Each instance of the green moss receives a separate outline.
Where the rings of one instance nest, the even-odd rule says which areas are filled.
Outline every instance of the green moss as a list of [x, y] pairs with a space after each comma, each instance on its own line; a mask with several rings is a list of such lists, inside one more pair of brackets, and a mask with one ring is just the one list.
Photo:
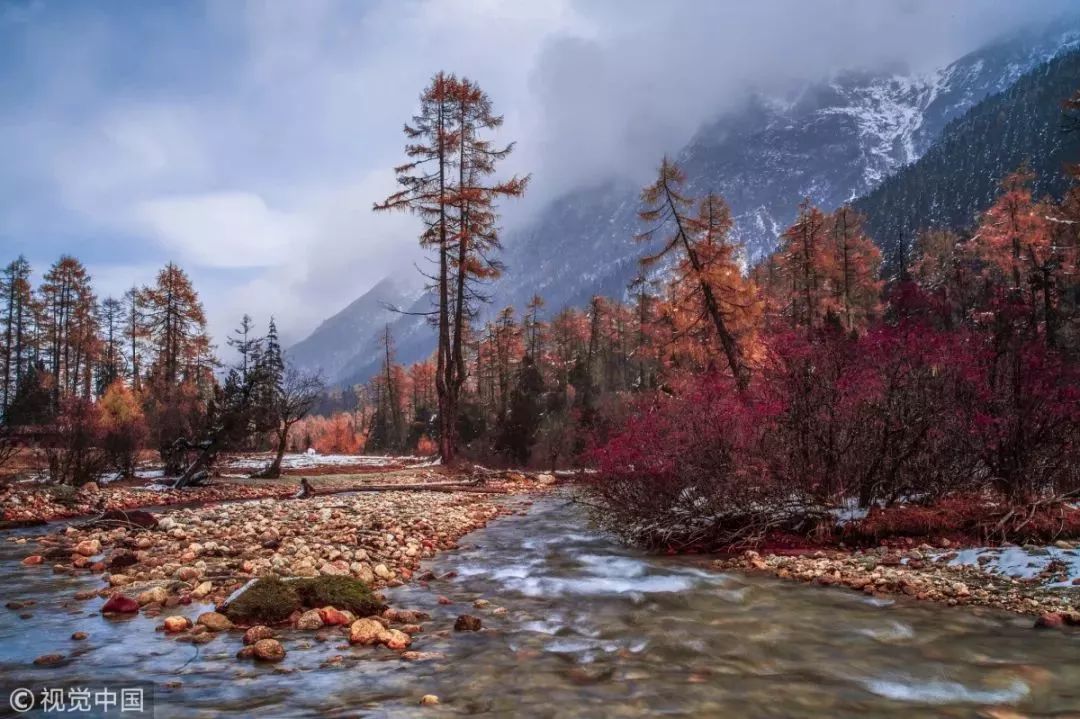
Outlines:
[[258, 580], [226, 607], [224, 613], [230, 620], [240, 623], [274, 623], [286, 620], [302, 604], [295, 583], [285, 582], [275, 576], [268, 576]]
[[332, 606], [339, 609], [351, 611], [359, 617], [365, 617], [381, 612], [385, 607], [372, 593], [368, 585], [357, 579], [345, 576], [325, 575], [317, 577], [300, 579], [293, 583], [303, 605], [310, 608], [320, 608], [326, 606]]

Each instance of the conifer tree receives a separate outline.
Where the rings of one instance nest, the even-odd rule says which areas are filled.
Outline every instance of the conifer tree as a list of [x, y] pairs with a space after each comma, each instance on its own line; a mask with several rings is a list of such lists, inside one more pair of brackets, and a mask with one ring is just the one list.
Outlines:
[[738, 310], [743, 300], [721, 294], [711, 280], [712, 275], [727, 273], [726, 265], [732, 262], [732, 251], [726, 237], [731, 225], [730, 213], [723, 201], [712, 196], [706, 199], [694, 215], [694, 201], [683, 193], [685, 175], [677, 165], [665, 157], [662, 161], [656, 181], [642, 191], [643, 208], [638, 215], [652, 227], [637, 236], [638, 241], [649, 242], [662, 232], [668, 233], [660, 250], [641, 259], [642, 266], [648, 267], [656, 264], [674, 252], [682, 254], [678, 277], [673, 284], [690, 284], [701, 296], [705, 316], [713, 326], [730, 370], [739, 387], [745, 389], [749, 379], [742, 348], [729, 325], [732, 314]]

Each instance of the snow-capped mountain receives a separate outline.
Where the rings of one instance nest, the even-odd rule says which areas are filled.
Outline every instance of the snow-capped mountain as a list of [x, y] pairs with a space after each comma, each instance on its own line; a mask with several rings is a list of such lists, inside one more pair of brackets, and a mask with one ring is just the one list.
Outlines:
[[[778, 235], [792, 222], [803, 197], [828, 210], [868, 193], [894, 172], [922, 156], [949, 123], [989, 95], [1003, 91], [1031, 69], [1080, 42], [1080, 20], [1039, 31], [1024, 30], [979, 49], [942, 68], [926, 74], [855, 71], [840, 73], [825, 82], [805, 85], [785, 97], [755, 97], [706, 125], [674, 156], [687, 175], [690, 194], [720, 193], [732, 208], [735, 238], [744, 245], [749, 261], [774, 248]], [[506, 272], [493, 289], [493, 307], [522, 306], [536, 293], [543, 297], [549, 311], [586, 303], [595, 293], [622, 298], [644, 251], [632, 238], [643, 229], [638, 219], [640, 186], [623, 178], [612, 178], [591, 188], [577, 188], [552, 202], [529, 223], [504, 237]], [[340, 384], [365, 380], [378, 370], [375, 331], [365, 339], [336, 333], [342, 347], [333, 350], [329, 379]], [[434, 346], [434, 334], [414, 317], [398, 317], [393, 326], [400, 362], [411, 362], [429, 355]], [[317, 362], [319, 353], [304, 349], [305, 364]], [[428, 300], [421, 298], [417, 306], [429, 307]], [[351, 352], [350, 360], [338, 361]]]

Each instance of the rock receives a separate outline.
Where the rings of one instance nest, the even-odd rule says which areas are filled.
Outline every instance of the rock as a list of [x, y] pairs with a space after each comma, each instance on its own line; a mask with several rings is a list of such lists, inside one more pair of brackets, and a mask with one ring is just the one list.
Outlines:
[[455, 622], [454, 627], [455, 631], [479, 631], [482, 627], [481, 618], [465, 614], [467, 615], [460, 615]]
[[139, 604], [136, 600], [119, 593], [115, 593], [109, 598], [101, 608], [102, 614], [125, 614], [136, 613], [139, 608]]
[[88, 633], [81, 631], [76, 631], [71, 635], [71, 639], [76, 641], [80, 641], [84, 640], [88, 638]]
[[1038, 617], [1034, 625], [1035, 628], [1039, 628], [1060, 629], [1064, 627], [1066, 623], [1066, 619], [1063, 614], [1056, 612], [1046, 612]]
[[333, 607], [324, 607], [318, 610], [323, 625], [334, 626], [344, 626], [352, 623], [355, 619], [350, 617], [350, 613], [343, 612]]
[[421, 698], [419, 703], [426, 706], [433, 705], [438, 705], [440, 701], [438, 696], [431, 694], [427, 694]]
[[33, 566], [42, 564], [44, 558], [40, 555], [32, 555], [27, 557], [22, 560], [21, 564], [25, 566]]
[[125, 586], [133, 582], [132, 577], [122, 574], [111, 574], [109, 577], [109, 584], [116, 587]]
[[191, 593], [191, 597], [194, 599], [203, 599], [213, 591], [213, 584], [209, 581], [203, 581], [194, 588]]
[[302, 630], [317, 630], [323, 627], [324, 623], [319, 610], [309, 610], [300, 615], [296, 623], [296, 628]]
[[274, 631], [268, 627], [263, 625], [257, 625], [249, 628], [245, 633], [243, 637], [243, 643], [246, 645], [252, 645], [263, 639], [274, 638]]
[[374, 574], [379, 578], [384, 580], [388, 580], [392, 578], [392, 574], [385, 564], [380, 564], [375, 565], [373, 569]]
[[54, 654], [50, 654], [42, 655], [34, 659], [33, 663], [38, 666], [54, 666], [64, 661], [65, 656], [61, 654], [56, 653]]
[[281, 660], [286, 656], [286, 652], [281, 643], [274, 639], [268, 638], [257, 641], [252, 647], [252, 651], [253, 655], [257, 660], [269, 662], [276, 662]]
[[137, 601], [140, 606], [152, 603], [164, 604], [168, 597], [168, 591], [162, 586], [156, 586], [137, 595]]
[[164, 621], [164, 630], [168, 633], [179, 633], [187, 630], [192, 626], [191, 622], [188, 618], [177, 615], [167, 617]]
[[446, 658], [444, 654], [439, 652], [430, 652], [406, 651], [401, 654], [401, 658], [408, 661], [426, 661]]
[[237, 652], [236, 657], [238, 659], [249, 659], [254, 657], [254, 646], [245, 646]]
[[382, 624], [374, 619], [369, 618], [365, 618], [354, 621], [350, 627], [349, 640], [350, 644], [373, 645], [379, 643], [379, 637], [386, 630]]
[[232, 622], [224, 615], [217, 612], [205, 612], [198, 617], [196, 623], [207, 628], [211, 632], [227, 631], [233, 628]]
[[75, 548], [75, 553], [86, 557], [90, 557], [99, 554], [101, 550], [101, 546], [100, 541], [96, 539], [84, 540], [78, 543]]
[[110, 570], [118, 570], [137, 564], [139, 559], [131, 552], [120, 552], [110, 558], [108, 564]]
[[185, 582], [189, 582], [200, 577], [200, 571], [194, 567], [185, 566], [179, 568], [176, 572], [174, 576], [178, 579]]
[[448, 597], [440, 595], [437, 599], [437, 603], [441, 605], [449, 605], [453, 603]]
[[379, 642], [391, 650], [402, 651], [406, 649], [411, 643], [411, 637], [407, 634], [396, 629], [389, 629], [382, 632], [379, 636]]

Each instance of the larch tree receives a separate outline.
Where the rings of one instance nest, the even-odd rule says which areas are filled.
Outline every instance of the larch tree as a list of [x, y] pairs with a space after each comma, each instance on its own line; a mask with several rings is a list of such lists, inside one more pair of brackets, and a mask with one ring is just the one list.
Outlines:
[[779, 252], [783, 273], [788, 289], [786, 308], [793, 326], [817, 327], [825, 316], [829, 303], [828, 278], [832, 271], [827, 244], [828, 238], [827, 217], [807, 199], [799, 205], [799, 212], [795, 223], [783, 233]]
[[60, 406], [60, 400], [68, 395], [89, 398], [97, 344], [96, 301], [90, 283], [90, 277], [82, 263], [72, 256], [62, 256], [44, 276], [39, 291], [49, 370], [54, 380], [52, 401], [54, 410]]
[[2, 394], [0, 398], [0, 416], [9, 407], [32, 359], [28, 342], [33, 320], [33, 299], [30, 281], [31, 265], [21, 256], [5, 267], [0, 278], [0, 297], [3, 303], [0, 307], [2, 314], [3, 354], [0, 360], [2, 371]]
[[879, 315], [882, 283], [879, 277], [882, 260], [881, 252], [862, 229], [863, 218], [846, 204], [829, 216], [831, 227], [830, 238], [832, 243], [831, 282], [834, 297], [833, 304], [846, 330], [864, 329], [870, 321]]
[[101, 333], [101, 348], [97, 371], [97, 393], [100, 397], [115, 381], [121, 378], [124, 372], [123, 333], [125, 310], [121, 301], [110, 296], [100, 303], [98, 321]]
[[700, 296], [705, 318], [712, 323], [729, 368], [739, 387], [744, 390], [749, 384], [749, 375], [738, 340], [730, 325], [731, 316], [744, 300], [722, 292], [713, 282], [716, 276], [726, 273], [726, 264], [733, 261], [726, 236], [731, 224], [730, 213], [722, 200], [714, 197], [705, 201], [695, 214], [694, 200], [683, 193], [685, 175], [677, 165], [665, 157], [661, 164], [656, 181], [644, 189], [641, 196], [643, 207], [638, 216], [652, 227], [637, 236], [638, 241], [648, 242], [665, 233], [662, 248], [640, 260], [644, 267], [653, 266], [674, 253], [682, 254], [682, 261], [678, 263], [678, 277], [674, 282], [691, 285]]
[[434, 251], [437, 270], [432, 279], [438, 302], [433, 314], [438, 328], [436, 388], [439, 404], [439, 450], [444, 463], [453, 463], [457, 451], [456, 422], [461, 391], [466, 379], [467, 324], [474, 315], [476, 302], [485, 300], [476, 283], [496, 276], [499, 268], [494, 253], [499, 249], [496, 202], [501, 198], [522, 196], [529, 178], [514, 177], [502, 182], [489, 182], [498, 162], [511, 153], [514, 144], [495, 146], [487, 135], [502, 124], [502, 117], [494, 114], [490, 98], [472, 81], [439, 72], [422, 94], [420, 110], [404, 128], [409, 141], [405, 149], [409, 162], [394, 169], [401, 189], [373, 208], [378, 211], [399, 210], [417, 214], [425, 224], [420, 239], [421, 245]]
[[209, 341], [205, 327], [206, 321], [202, 305], [186, 273], [173, 263], [168, 263], [158, 274], [154, 285], [140, 292], [144, 328], [152, 357], [149, 372], [150, 391], [146, 394], [150, 407], [149, 415], [157, 435], [155, 439], [169, 474], [178, 474], [183, 468], [183, 453], [175, 449], [178, 440], [185, 439], [193, 434], [206, 401]]

